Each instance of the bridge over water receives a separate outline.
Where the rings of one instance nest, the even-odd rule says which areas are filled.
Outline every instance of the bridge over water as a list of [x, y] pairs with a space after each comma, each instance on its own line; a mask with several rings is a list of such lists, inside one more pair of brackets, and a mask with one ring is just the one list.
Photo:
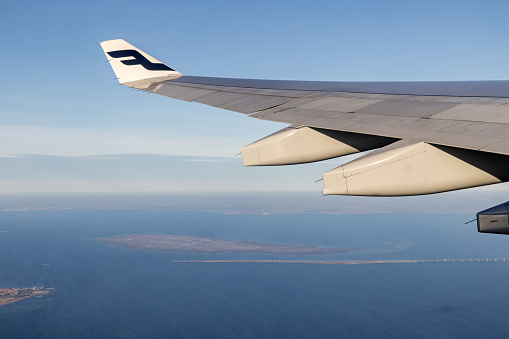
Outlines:
[[470, 258], [464, 259], [430, 259], [408, 260], [376, 260], [370, 261], [366, 260], [348, 261], [315, 261], [293, 260], [213, 260], [191, 261], [171, 261], [175, 263], [277, 263], [281, 264], [285, 263], [294, 264], [310, 264], [333, 265], [344, 265], [367, 264], [394, 264], [427, 263], [474, 263], [497, 262], [505, 262], [509, 263], [509, 258]]

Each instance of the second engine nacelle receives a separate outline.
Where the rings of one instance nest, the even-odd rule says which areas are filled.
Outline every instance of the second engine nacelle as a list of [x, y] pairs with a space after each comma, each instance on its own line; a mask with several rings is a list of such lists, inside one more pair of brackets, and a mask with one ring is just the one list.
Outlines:
[[394, 196], [417, 195], [435, 193], [502, 182], [509, 180], [509, 156], [429, 144], [424, 142], [400, 141], [334, 169], [323, 174], [324, 184], [323, 194], [374, 196]]

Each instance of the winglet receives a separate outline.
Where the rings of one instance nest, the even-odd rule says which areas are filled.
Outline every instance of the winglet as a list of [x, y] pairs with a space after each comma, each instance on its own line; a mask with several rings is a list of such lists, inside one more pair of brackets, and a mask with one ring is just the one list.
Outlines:
[[183, 75], [158, 60], [138, 49], [122, 39], [104, 41], [100, 43], [120, 83], [128, 86], [136, 82], [151, 82], [175, 79]]

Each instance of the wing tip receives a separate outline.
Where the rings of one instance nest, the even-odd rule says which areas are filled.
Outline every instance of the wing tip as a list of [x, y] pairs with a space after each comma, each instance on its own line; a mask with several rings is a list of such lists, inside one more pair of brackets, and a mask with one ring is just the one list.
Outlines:
[[182, 76], [181, 73], [168, 66], [122, 39], [113, 39], [99, 42], [118, 79], [121, 84], [144, 82], [155, 80], [159, 81], [166, 80], [171, 80]]

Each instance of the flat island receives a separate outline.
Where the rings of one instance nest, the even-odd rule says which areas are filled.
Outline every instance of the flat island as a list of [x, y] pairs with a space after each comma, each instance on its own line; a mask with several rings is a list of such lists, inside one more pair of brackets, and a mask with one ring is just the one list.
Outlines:
[[54, 288], [32, 287], [27, 287], [25, 288], [20, 288], [0, 289], [0, 306], [1, 306], [16, 302], [26, 298], [33, 297], [41, 297], [45, 295], [54, 294]]
[[110, 238], [95, 238], [95, 240], [132, 249], [148, 250], [179, 251], [197, 253], [239, 252], [264, 253], [298, 255], [320, 255], [340, 253], [349, 253], [355, 249], [332, 248], [309, 246], [302, 246], [271, 244], [258, 242], [226, 240], [202, 237], [177, 235], [156, 235], [136, 234], [134, 235], [121, 236]]

